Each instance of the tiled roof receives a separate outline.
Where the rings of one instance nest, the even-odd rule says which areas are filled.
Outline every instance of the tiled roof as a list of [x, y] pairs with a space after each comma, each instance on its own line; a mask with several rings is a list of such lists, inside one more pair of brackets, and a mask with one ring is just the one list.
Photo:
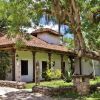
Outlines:
[[0, 37], [3, 36], [3, 33], [0, 32]]
[[41, 29], [37, 29], [30, 34], [34, 35], [47, 32], [54, 35], [61, 36], [63, 35], [61, 34], [60, 34], [57, 32], [51, 29], [47, 28], [39, 28]]
[[0, 39], [0, 47], [3, 46], [7, 45], [11, 45], [15, 43], [10, 39], [7, 38], [7, 36], [1, 36]]
[[[24, 41], [26, 46], [30, 47], [34, 47], [46, 49], [57, 51], [66, 52], [70, 51], [64, 46], [57, 45], [51, 44], [50, 44], [44, 41], [39, 39], [39, 38], [32, 36], [33, 37], [29, 40], [28, 41], [24, 39], [22, 40]], [[16, 39], [9, 39], [5, 36], [1, 36], [3, 37], [0, 37], [0, 48], [4, 47], [2, 46], [6, 47], [10, 45], [14, 45], [16, 43]]]

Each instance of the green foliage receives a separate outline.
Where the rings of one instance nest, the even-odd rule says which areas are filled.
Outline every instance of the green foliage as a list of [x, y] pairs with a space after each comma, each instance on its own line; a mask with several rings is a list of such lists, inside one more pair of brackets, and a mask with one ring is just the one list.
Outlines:
[[90, 85], [95, 85], [100, 83], [100, 76], [96, 76], [96, 78], [95, 79], [91, 79], [90, 81]]
[[[70, 24], [69, 19], [68, 17], [64, 18], [66, 19], [65, 21], [63, 17], [66, 16], [63, 12], [67, 10], [67, 8], [69, 12], [69, 8], [70, 4], [69, 1], [71, 0], [58, 0], [60, 1], [59, 4], [60, 8], [57, 5], [56, 11], [54, 11], [52, 4], [52, 0], [40, 0], [36, 1], [32, 0], [0, 0], [0, 31], [4, 31], [4, 30], [8, 31], [8, 35], [12, 37], [15, 36], [17, 35], [15, 34], [22, 34], [23, 32], [22, 28], [23, 29], [25, 27], [29, 27], [31, 23], [31, 21], [34, 21], [34, 23], [36, 26], [39, 25], [39, 20], [43, 14], [43, 13], [47, 13], [47, 16], [53, 17], [57, 21], [60, 19], [60, 22], [62, 19], [62, 23], [60, 24]], [[100, 30], [100, 20], [99, 22], [100, 17], [96, 17], [99, 15], [100, 11], [100, 0], [76, 0], [77, 4], [77, 7], [78, 5], [80, 9], [81, 25], [82, 25], [81, 27], [83, 35], [85, 39], [86, 44], [89, 49], [97, 50], [100, 49], [100, 34], [99, 36]], [[68, 41], [72, 43], [72, 41], [68, 40]], [[58, 9], [62, 9], [60, 13], [60, 10]], [[47, 11], [44, 10], [48, 9], [47, 10]], [[71, 29], [70, 29], [71, 31], [73, 30]], [[59, 18], [60, 16], [61, 18]], [[70, 46], [70, 43], [69, 44]]]
[[9, 68], [10, 63], [9, 54], [8, 53], [4, 51], [0, 51], [0, 79], [3, 80], [6, 78], [7, 71]]
[[[81, 96], [76, 93], [72, 92], [66, 92], [65, 94], [61, 95], [58, 96], [57, 94], [57, 97], [54, 98], [58, 98], [56, 99], [59, 100], [57, 99], [62, 100], [64, 98], [68, 99], [66, 98], [70, 99], [68, 98], [75, 100], [99, 100], [100, 98], [100, 92], [96, 92], [98, 91], [94, 92], [91, 94], [89, 94], [85, 96]], [[41, 81], [40, 86], [53, 87], [59, 87], [72, 86], [73, 85], [72, 82], [68, 83], [63, 81], [64, 80], [54, 80], [52, 81], [46, 82], [42, 82]], [[30, 89], [34, 86], [36, 85], [33, 83], [27, 83], [26, 86], [27, 89]], [[96, 80], [100, 79], [100, 77], [97, 77], [95, 81], [98, 81]], [[92, 81], [93, 81], [93, 80], [92, 79]]]
[[17, 34], [21, 34], [23, 33], [23, 29], [24, 27], [28, 27], [31, 26], [31, 21], [30, 21], [32, 17], [32, 16], [34, 13], [33, 9], [31, 9], [31, 7], [33, 3], [33, 1], [31, 0], [26, 1], [28, 0], [1, 0], [0, 3], [0, 20], [4, 19], [3, 20], [3, 23], [1, 23], [0, 22], [1, 26], [5, 26], [7, 30], [7, 34], [12, 37], [12, 36], [16, 36]]
[[51, 80], [52, 79], [59, 79], [61, 76], [61, 70], [59, 69], [55, 69], [51, 68], [51, 69], [48, 68], [46, 72], [47, 79]]
[[67, 43], [67, 47], [70, 49], [74, 49], [74, 39], [65, 37], [63, 41], [65, 42], [63, 43]]
[[20, 39], [19, 38], [16, 42], [16, 48], [20, 48], [19, 49], [22, 47], [25, 47], [25, 43]]
[[[81, 13], [82, 21], [81, 19], [82, 26], [82, 30], [86, 45], [90, 50], [100, 50], [100, 34], [99, 36], [100, 32], [100, 17], [99, 20], [94, 18], [95, 17], [97, 17], [94, 15], [99, 15], [100, 14], [99, 9], [100, 11], [100, 2], [99, 4], [100, 0], [90, 0], [83, 2], [83, 0], [81, 0], [82, 4], [81, 2]], [[97, 20], [99, 21], [96, 21]]]
[[[72, 82], [68, 83], [63, 81], [64, 80], [50, 80], [52, 81], [48, 81], [40, 82], [40, 86], [51, 87], [63, 87], [72, 86], [74, 84]], [[28, 89], [31, 89], [34, 85], [35, 87], [35, 83], [28, 83], [24, 86]]]
[[67, 71], [65, 72], [64, 81], [69, 82], [73, 81], [72, 80], [72, 72], [71, 71]]

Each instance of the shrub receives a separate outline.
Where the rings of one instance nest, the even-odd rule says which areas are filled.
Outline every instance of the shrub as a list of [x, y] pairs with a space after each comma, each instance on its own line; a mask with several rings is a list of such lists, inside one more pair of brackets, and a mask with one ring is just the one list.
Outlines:
[[69, 82], [71, 82], [72, 78], [72, 72], [71, 71], [67, 71], [65, 72], [64, 81]]
[[47, 80], [55, 79], [59, 79], [61, 76], [61, 70], [60, 69], [56, 69], [50, 68], [52, 69], [48, 68], [46, 72], [46, 74], [47, 78], [46, 76]]
[[0, 79], [3, 80], [6, 78], [6, 74], [10, 64], [9, 55], [8, 53], [4, 51], [0, 51]]

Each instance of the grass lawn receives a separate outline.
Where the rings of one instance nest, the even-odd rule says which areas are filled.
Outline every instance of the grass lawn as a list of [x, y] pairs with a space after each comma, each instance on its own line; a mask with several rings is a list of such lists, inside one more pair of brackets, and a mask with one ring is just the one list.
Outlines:
[[100, 92], [96, 92], [91, 94], [90, 94], [86, 96], [81, 96], [75, 93], [67, 93], [63, 95], [59, 95], [53, 98], [60, 98], [56, 100], [61, 100], [63, 98], [67, 98], [65, 99], [70, 98], [72, 99], [70, 100], [100, 100]]
[[[58, 95], [55, 97], [53, 97], [58, 99], [56, 100], [61, 100], [63, 98], [72, 98], [72, 100], [100, 100], [100, 92], [97, 92], [97, 91], [93, 93], [86, 96], [79, 96], [78, 94], [74, 93], [70, 92], [72, 93], [67, 93], [62, 95]], [[52, 81], [48, 81], [40, 82], [40, 86], [54, 87], [60, 87], [71, 86], [74, 84], [72, 82], [68, 83], [62, 80], [54, 80]], [[94, 79], [91, 79], [90, 81], [90, 85], [94, 85], [98, 83], [100, 83], [100, 77], [96, 77], [95, 81]], [[31, 88], [36, 85], [35, 84], [35, 83], [27, 83], [26, 86], [27, 89]]]
[[[72, 86], [74, 84], [72, 82], [68, 83], [62, 80], [54, 80], [52, 81], [48, 81], [40, 82], [40, 86], [54, 87], [59, 87]], [[90, 85], [94, 85], [98, 83], [100, 83], [100, 77], [96, 77], [95, 81], [94, 79], [91, 79], [90, 81]], [[33, 87], [34, 85], [35, 87], [35, 83], [27, 83], [25, 87], [28, 89]]]
[[90, 85], [94, 85], [98, 83], [100, 83], [100, 76], [96, 77], [95, 79], [91, 79], [90, 81]]
[[[72, 86], [74, 84], [72, 82], [68, 83], [62, 80], [54, 80], [52, 81], [48, 81], [40, 82], [40, 86], [55, 87], [59, 87]], [[33, 87], [34, 85], [35, 87], [35, 83], [27, 83], [25, 87], [28, 89]]]

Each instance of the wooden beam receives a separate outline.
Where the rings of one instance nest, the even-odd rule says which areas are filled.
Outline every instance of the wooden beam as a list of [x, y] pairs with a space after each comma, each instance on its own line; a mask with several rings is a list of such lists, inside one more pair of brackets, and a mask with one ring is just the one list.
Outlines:
[[69, 57], [70, 61], [72, 74], [74, 73], [74, 65], [73, 67], [74, 62], [72, 57]]
[[49, 68], [51, 68], [51, 53], [48, 53], [48, 58], [49, 64]]
[[48, 53], [52, 53], [63, 54], [65, 55], [74, 57], [77, 56], [74, 52], [70, 51], [61, 51], [48, 49], [36, 47], [26, 47], [24, 48], [25, 47], [18, 49], [20, 50], [28, 50], [33, 51], [40, 52], [44, 51]]
[[12, 81], [15, 81], [15, 56], [16, 50], [13, 49], [12, 52]]
[[36, 63], [35, 65], [36, 60], [36, 56], [35, 58], [36, 52], [32, 51], [33, 59], [33, 82], [35, 82], [35, 71]]
[[10, 50], [14, 48], [12, 47], [8, 47], [6, 48], [0, 48], [0, 51], [5, 50]]

